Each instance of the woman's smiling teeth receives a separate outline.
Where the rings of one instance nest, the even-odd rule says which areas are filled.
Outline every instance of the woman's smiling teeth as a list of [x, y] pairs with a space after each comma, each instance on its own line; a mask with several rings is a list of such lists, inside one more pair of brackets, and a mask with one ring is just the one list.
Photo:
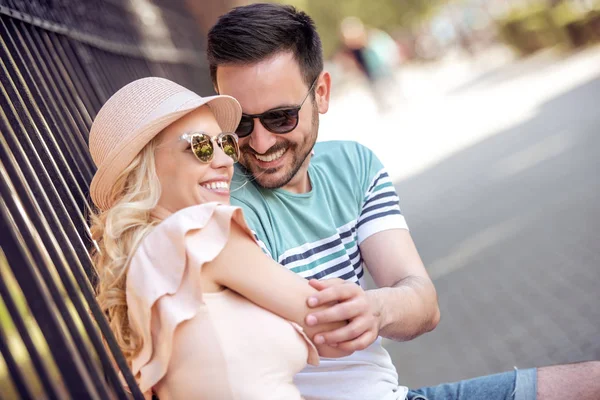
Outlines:
[[214, 181], [212, 182], [202, 183], [201, 186], [206, 189], [208, 190], [217, 191], [229, 190], [229, 183], [225, 181]]
[[274, 161], [278, 159], [284, 154], [287, 149], [282, 149], [278, 151], [277, 152], [265, 155], [263, 155], [255, 154], [255, 157], [259, 160], [265, 162], [269, 162]]

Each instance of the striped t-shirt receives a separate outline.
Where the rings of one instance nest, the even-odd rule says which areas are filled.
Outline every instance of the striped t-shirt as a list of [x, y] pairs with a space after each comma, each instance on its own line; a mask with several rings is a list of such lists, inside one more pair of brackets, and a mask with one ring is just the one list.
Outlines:
[[[309, 193], [297, 194], [281, 189], [263, 189], [254, 184], [237, 167], [232, 186], [232, 204], [242, 206], [247, 221], [264, 251], [285, 267], [308, 279], [340, 278], [363, 285], [364, 268], [359, 248], [362, 241], [380, 231], [391, 229], [408, 229], [399, 207], [399, 200], [391, 180], [380, 161], [369, 149], [355, 142], [343, 141], [317, 142], [308, 170], [312, 189]], [[338, 399], [382, 399], [398, 390], [397, 374], [388, 353], [381, 347], [380, 338], [373, 345], [348, 357], [337, 359], [322, 359], [320, 367], [308, 367], [294, 379], [305, 398]]]

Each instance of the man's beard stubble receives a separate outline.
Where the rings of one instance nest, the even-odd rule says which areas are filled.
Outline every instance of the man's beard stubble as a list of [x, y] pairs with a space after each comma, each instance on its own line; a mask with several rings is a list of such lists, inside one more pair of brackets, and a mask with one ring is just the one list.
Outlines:
[[[247, 144], [240, 146], [240, 152], [242, 156], [240, 159], [240, 163], [258, 186], [265, 189], [273, 189], [280, 188], [288, 184], [297, 174], [307, 158], [311, 153], [316, 141], [318, 135], [319, 121], [319, 116], [316, 104], [314, 102], [310, 136], [303, 143], [304, 150], [300, 156], [297, 152], [299, 146], [284, 139], [286, 134], [281, 134], [284, 141], [278, 142], [267, 151], [265, 155], [274, 153], [284, 148], [292, 152], [293, 156], [291, 164], [287, 164], [278, 169], [256, 170], [252, 168], [253, 164], [245, 161], [251, 158], [255, 158], [256, 152]], [[290, 169], [282, 178], [275, 182], [271, 182], [262, 178], [271, 176], [281, 169], [284, 169], [291, 165]]]

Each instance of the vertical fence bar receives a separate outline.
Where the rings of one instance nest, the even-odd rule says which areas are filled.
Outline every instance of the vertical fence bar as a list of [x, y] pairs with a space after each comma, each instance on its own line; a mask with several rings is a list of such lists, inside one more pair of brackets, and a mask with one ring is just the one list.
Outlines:
[[24, 292], [29, 293], [28, 304], [48, 342], [50, 350], [65, 382], [67, 389], [73, 398], [87, 398], [94, 399], [109, 398], [108, 395], [101, 397], [92, 383], [74, 346], [70, 341], [60, 321], [56, 316], [57, 312], [56, 306], [37, 271], [35, 266], [38, 262], [29, 251], [24, 238], [18, 233], [23, 233], [27, 239], [31, 241], [30, 232], [23, 230], [24, 221], [19, 219], [19, 204], [11, 195], [11, 191], [5, 175], [0, 180], [0, 222], [9, 229], [0, 231], [0, 240], [11, 248], [6, 254], [9, 264], [19, 268], [11, 268], [14, 275]]
[[[163, 76], [203, 93], [210, 91], [211, 85], [199, 38], [189, 37], [200, 32], [194, 19], [190, 17], [185, 0], [151, 0], [139, 3], [116, 0], [0, 0], [0, 242], [10, 269], [43, 336], [61, 379], [56, 380], [47, 368], [42, 355], [11, 295], [11, 289], [0, 281], [0, 296], [14, 327], [11, 334], [18, 334], [33, 366], [29, 372], [37, 377], [46, 399], [59, 399], [69, 396], [74, 399], [143, 398], [102, 312], [95, 300], [94, 286], [96, 278], [89, 251], [92, 245], [87, 219], [91, 206], [89, 199], [89, 184], [95, 168], [87, 149], [88, 136], [92, 121], [102, 104], [118, 89], [132, 80], [147, 76]], [[41, 394], [33, 392], [22, 367], [11, 352], [11, 342], [0, 326], [0, 350], [14, 385], [22, 398], [38, 398]], [[152, 13], [160, 24], [160, 29], [149, 28], [144, 22], [144, 13]], [[127, 393], [119, 376], [119, 369], [131, 392]]]
[[30, 391], [25, 382], [26, 380], [23, 375], [21, 371], [17, 362], [10, 351], [7, 340], [2, 329], [0, 329], [0, 353], [4, 359], [7, 366], [13, 382], [20, 396], [24, 400], [34, 399]]
[[26, 348], [35, 370], [49, 399], [58, 399], [58, 393], [38, 351], [22, 317], [17, 307], [5, 282], [5, 276], [0, 272], [0, 295], [15, 326]]
[[[43, 189], [38, 180], [44, 177], [43, 169], [33, 169], [20, 146], [18, 138], [6, 124], [2, 131], [6, 133], [0, 143], [0, 154], [6, 161], [5, 166], [10, 176], [23, 183], [13, 189], [19, 195], [23, 203], [22, 207], [27, 211], [51, 258], [54, 262], [54, 268], [58, 273], [66, 290], [78, 313], [89, 337], [92, 341], [102, 362], [104, 369], [111, 381], [115, 390], [125, 396], [124, 392], [110, 358], [106, 353], [101, 340], [97, 333], [96, 328], [92, 323], [85, 307], [79, 297], [80, 291], [86, 298], [89, 306], [104, 334], [110, 338], [110, 330], [97, 304], [94, 300], [94, 295], [80, 263], [83, 259], [77, 257], [73, 251], [69, 240], [65, 238], [61, 224], [55, 213], [56, 209], [48, 203], [45, 195], [38, 196], [38, 200], [46, 204], [42, 209], [34, 199], [31, 193], [38, 192]], [[50, 285], [51, 291], [54, 295], [73, 336], [90, 371], [96, 370], [75, 327], [57, 294]], [[71, 281], [67, 265], [71, 265], [71, 271], [80, 285], [77, 290]], [[133, 378], [122, 362], [120, 368], [125, 369], [124, 376], [133, 385]], [[49, 268], [42, 268], [40, 271], [47, 281], [52, 281], [52, 277], [45, 274]], [[118, 346], [109, 339], [113, 352], [118, 352]], [[53, 229], [47, 224], [46, 217], [51, 218]], [[65, 251], [57, 250], [58, 240]], [[35, 192], [30, 190], [29, 186], [36, 188]], [[138, 398], [141, 398], [141, 393], [137, 390]], [[11, 154], [9, 147], [16, 151]], [[136, 389], [135, 384], [132, 389], [135, 394]], [[17, 157], [13, 159], [12, 155]]]
[[[53, 131], [52, 136], [47, 136], [49, 145], [54, 145], [53, 152], [60, 160], [61, 170], [65, 176], [82, 189], [86, 189], [93, 174], [91, 166], [91, 160], [87, 151], [83, 132], [87, 132], [88, 126], [78, 127], [67, 123], [64, 113], [68, 108], [60, 96], [52, 96], [46, 82], [51, 80], [44, 77], [37, 66], [36, 59], [32, 55], [30, 50], [35, 51], [35, 47], [27, 45], [16, 26], [11, 21], [7, 24], [1, 23], [0, 28], [8, 53], [13, 55], [12, 59], [16, 67], [21, 73], [23, 91], [30, 95], [39, 112], [31, 114], [37, 117], [37, 126], [43, 126], [46, 132]], [[52, 104], [52, 111], [49, 110]]]

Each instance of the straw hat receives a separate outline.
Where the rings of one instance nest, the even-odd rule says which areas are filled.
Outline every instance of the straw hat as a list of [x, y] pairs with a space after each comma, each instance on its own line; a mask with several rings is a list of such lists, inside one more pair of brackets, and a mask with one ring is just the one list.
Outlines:
[[223, 131], [234, 132], [241, 118], [241, 106], [233, 97], [222, 95], [203, 97], [175, 83], [163, 78], [151, 77], [137, 80], [128, 84], [115, 93], [101, 108], [92, 125], [89, 137], [89, 147], [92, 158], [97, 167], [97, 171], [92, 180], [90, 190], [92, 200], [99, 209], [106, 210], [112, 206], [109, 196], [118, 176], [131, 162], [140, 151], [159, 133], [165, 128], [190, 112], [204, 105], [208, 105]]

